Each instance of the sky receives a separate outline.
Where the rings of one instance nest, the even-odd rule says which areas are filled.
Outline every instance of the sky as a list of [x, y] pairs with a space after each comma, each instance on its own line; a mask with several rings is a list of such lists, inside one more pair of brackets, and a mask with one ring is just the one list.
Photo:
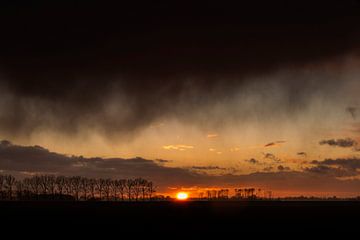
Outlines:
[[20, 1], [4, 1], [0, 9], [0, 140], [0, 172], [23, 176], [39, 173], [63, 174], [68, 175], [78, 174], [95, 177], [145, 177], [153, 180], [161, 193], [187, 189], [197, 191], [208, 188], [235, 187], [257, 187], [272, 190], [280, 195], [298, 194], [328, 196], [359, 196], [360, 143], [360, 55], [359, 1], [296, 1], [289, 3], [282, 1], [236, 5], [209, 3], [201, 5], [183, 3], [163, 4], [158, 3], [105, 5], [95, 1], [79, 2], [24, 3]]

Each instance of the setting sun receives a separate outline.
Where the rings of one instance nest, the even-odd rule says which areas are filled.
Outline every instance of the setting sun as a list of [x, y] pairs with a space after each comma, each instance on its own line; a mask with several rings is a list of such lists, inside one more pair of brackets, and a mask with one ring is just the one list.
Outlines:
[[184, 200], [188, 199], [188, 193], [183, 192], [179, 192], [178, 194], [177, 192], [176, 198], [179, 200]]

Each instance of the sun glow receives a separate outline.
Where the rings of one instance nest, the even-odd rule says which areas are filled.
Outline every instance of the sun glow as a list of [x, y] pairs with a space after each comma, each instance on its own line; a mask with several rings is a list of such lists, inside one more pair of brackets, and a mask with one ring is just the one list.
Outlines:
[[188, 193], [184, 192], [178, 192], [176, 196], [177, 199], [180, 200], [184, 200], [188, 199]]

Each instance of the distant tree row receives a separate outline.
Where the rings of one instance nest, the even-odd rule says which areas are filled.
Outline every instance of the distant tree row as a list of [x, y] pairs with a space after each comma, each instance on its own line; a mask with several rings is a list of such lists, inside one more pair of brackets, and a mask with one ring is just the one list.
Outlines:
[[202, 199], [211, 199], [209, 200], [217, 199], [221, 199], [219, 200], [226, 199], [230, 199], [228, 198], [235, 199], [244, 199], [248, 200], [263, 199], [271, 199], [271, 191], [263, 191], [262, 189], [248, 188], [235, 188], [234, 190], [235, 194], [233, 196], [229, 196], [229, 189], [208, 190], [205, 192], [200, 192], [199, 194], [199, 198]]
[[0, 175], [0, 200], [52, 200], [86, 200], [129, 201], [148, 200], [152, 199], [155, 192], [155, 188], [152, 182], [142, 178], [130, 179], [105, 179], [101, 178], [97, 179], [77, 176], [70, 177], [49, 175], [36, 175], [32, 177], [21, 180], [18, 180], [11, 175]]
[[221, 189], [219, 190], [207, 190], [204, 196], [204, 193], [200, 193], [199, 196], [200, 198], [204, 198], [204, 197], [208, 199], [228, 199], [229, 197], [229, 189]]
[[[239, 188], [235, 189], [235, 197], [241, 199], [255, 199], [257, 197], [256, 190], [255, 188]], [[258, 189], [258, 193], [259, 192], [262, 190]]]

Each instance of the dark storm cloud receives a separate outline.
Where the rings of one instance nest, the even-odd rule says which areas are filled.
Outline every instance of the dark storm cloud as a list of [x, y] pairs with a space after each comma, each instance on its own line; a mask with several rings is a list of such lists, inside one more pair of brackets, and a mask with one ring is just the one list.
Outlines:
[[27, 174], [48, 173], [66, 175], [76, 175], [94, 177], [127, 178], [138, 177], [143, 177], [154, 181], [161, 191], [166, 191], [167, 187], [176, 186], [202, 186], [206, 187], [213, 186], [240, 186], [248, 185], [275, 190], [308, 191], [330, 191], [334, 192], [351, 191], [358, 191], [360, 185], [360, 181], [356, 180], [337, 180], [336, 177], [341, 176], [354, 176], [347, 172], [343, 173], [335, 169], [335, 174], [328, 172], [333, 170], [329, 167], [333, 165], [341, 165], [353, 168], [359, 168], [358, 159], [342, 159], [318, 161], [311, 163], [319, 166], [307, 169], [303, 172], [292, 171], [284, 166], [279, 165], [278, 172], [260, 172], [244, 175], [237, 175], [227, 174], [215, 176], [193, 172], [191, 169], [175, 168], [160, 166], [153, 161], [140, 158], [125, 159], [119, 158], [112, 158], [108, 159], [100, 158], [86, 158], [79, 156], [68, 156], [48, 151], [48, 150], [39, 146], [25, 146], [15, 145], [3, 140], [0, 144], [0, 168], [1, 172], [8, 172], [19, 176], [23, 176]]
[[[189, 112], [193, 107], [214, 103], [233, 94], [246, 83], [249, 76], [261, 76], [273, 71], [320, 63], [329, 59], [335, 59], [349, 53], [355, 54], [359, 44], [359, 4], [336, 1], [305, 2], [299, 1], [293, 4], [274, 3], [260, 4], [243, 3], [239, 6], [212, 4], [188, 6], [184, 4], [174, 6], [157, 4], [112, 6], [90, 3], [83, 5], [56, 3], [50, 3], [21, 5], [20, 3], [8, 4], [0, 8], [0, 25], [1, 29], [0, 48], [0, 93], [2, 97], [0, 105], [0, 130], [9, 132], [13, 135], [29, 133], [41, 126], [58, 129], [65, 133], [72, 133], [84, 126], [95, 126], [108, 135], [118, 131], [131, 132], [169, 113], [184, 116], [183, 111], [177, 112], [175, 106], [181, 101]], [[289, 110], [306, 98], [298, 89], [298, 82], [287, 79], [280, 82], [289, 94]], [[321, 89], [324, 84], [301, 81], [302, 89]], [[184, 93], [191, 97], [183, 98]]]
[[354, 140], [350, 138], [345, 138], [347, 139], [335, 139], [323, 140], [318, 143], [321, 145], [325, 145], [341, 147], [345, 148], [354, 147], [357, 145], [357, 142]]
[[74, 159], [61, 154], [50, 152], [46, 149], [39, 146], [32, 146], [30, 147], [13, 145], [8, 141], [0, 141], [0, 168], [5, 170], [26, 171], [32, 172], [33, 171], [39, 171], [54, 172], [61, 171], [72, 166], [72, 165], [76, 163], [78, 159]]

